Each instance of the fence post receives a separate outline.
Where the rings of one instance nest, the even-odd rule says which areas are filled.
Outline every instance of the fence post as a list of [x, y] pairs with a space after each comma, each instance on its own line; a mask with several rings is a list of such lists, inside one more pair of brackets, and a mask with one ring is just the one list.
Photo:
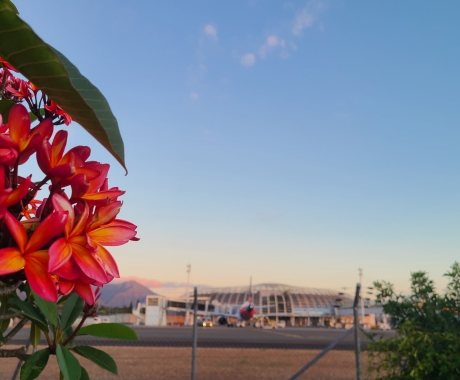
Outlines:
[[196, 366], [196, 359], [197, 337], [197, 313], [198, 309], [197, 304], [197, 287], [194, 287], [194, 301], [193, 305], [194, 309], [193, 321], [192, 340], [192, 351], [191, 380], [195, 380]]
[[360, 290], [361, 284], [357, 282], [355, 297], [353, 306], [354, 322], [354, 331], [355, 345], [356, 367], [356, 379], [361, 380], [362, 376], [361, 368], [360, 349], [360, 341], [359, 337], [360, 329], [358, 317], [358, 304], [360, 296]]

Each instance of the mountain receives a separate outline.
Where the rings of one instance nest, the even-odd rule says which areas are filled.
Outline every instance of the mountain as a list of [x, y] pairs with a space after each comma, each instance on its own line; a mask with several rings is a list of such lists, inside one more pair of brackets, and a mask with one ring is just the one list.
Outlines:
[[154, 288], [163, 286], [163, 284], [159, 281], [152, 279], [139, 278], [134, 276], [128, 276], [130, 277], [125, 277], [118, 279], [114, 279], [113, 283], [112, 284], [116, 283], [118, 284], [123, 282], [132, 281], [136, 282], [143, 285], [147, 287], [154, 287]]
[[[185, 288], [187, 283], [175, 282], [163, 282], [153, 279], [140, 278], [135, 276], [128, 276], [117, 279], [114, 279], [112, 284], [118, 283], [117, 284], [128, 281], [134, 281], [143, 285], [150, 288]], [[194, 286], [198, 286], [200, 288], [209, 287], [208, 285], [198, 284], [189, 284], [190, 287], [192, 290]]]
[[135, 306], [137, 301], [144, 302], [147, 295], [158, 295], [143, 285], [135, 281], [125, 281], [127, 282], [107, 284], [101, 288], [101, 295], [99, 299], [100, 304], [107, 307], [125, 307], [131, 304]]

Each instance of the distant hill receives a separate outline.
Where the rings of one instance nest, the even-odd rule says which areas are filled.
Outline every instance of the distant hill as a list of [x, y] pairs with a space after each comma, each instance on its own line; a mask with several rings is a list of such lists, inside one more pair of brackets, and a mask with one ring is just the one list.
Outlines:
[[135, 307], [137, 300], [144, 302], [147, 295], [157, 295], [153, 291], [141, 284], [135, 281], [128, 281], [120, 283], [113, 283], [105, 285], [101, 289], [101, 295], [99, 299], [100, 304], [107, 307], [127, 307], [132, 303]]

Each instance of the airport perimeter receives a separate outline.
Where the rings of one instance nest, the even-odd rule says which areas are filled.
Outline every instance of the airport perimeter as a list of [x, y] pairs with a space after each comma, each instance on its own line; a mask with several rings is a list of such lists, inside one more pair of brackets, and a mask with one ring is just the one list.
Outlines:
[[[197, 365], [196, 380], [245, 380], [249, 378], [265, 380], [286, 380], [290, 374], [294, 373], [301, 365], [315, 356], [320, 350], [251, 349], [197, 348]], [[113, 375], [82, 357], [82, 364], [93, 378], [100, 380], [177, 380], [190, 379], [190, 370], [191, 352], [190, 348], [152, 347], [104, 347], [98, 346], [113, 357], [116, 361], [119, 369], [119, 376]], [[354, 356], [352, 351], [332, 351], [298, 379], [338, 380], [347, 380], [355, 378]], [[10, 380], [18, 360], [13, 359], [3, 359], [0, 369], [0, 378]], [[55, 380], [59, 378], [59, 373], [55, 360], [50, 359], [50, 364], [40, 376], [39, 380]]]
[[[260, 329], [249, 326], [243, 328], [216, 326], [197, 328], [196, 375], [196, 379], [247, 379], [249, 375], [258, 379], [287, 379], [318, 354], [332, 342], [348, 331], [344, 329], [309, 327], [287, 327], [283, 329]], [[139, 380], [150, 379], [180, 380], [190, 378], [190, 366], [192, 355], [192, 327], [164, 327], [132, 326], [139, 337], [139, 341], [129, 341], [105, 339], [86, 336], [76, 337], [77, 345], [89, 345], [102, 348], [117, 361], [120, 373], [118, 377], [108, 373], [83, 359], [83, 366], [97, 379]], [[356, 379], [356, 372], [353, 333], [349, 335], [298, 378], [303, 379]], [[18, 361], [14, 359], [7, 359], [0, 370], [0, 379], [11, 379]], [[31, 329], [27, 326], [9, 343], [10, 347], [25, 345]], [[39, 378], [45, 380], [57, 378], [57, 365], [53, 362]], [[365, 335], [361, 334], [361, 346], [363, 350], [370, 341]], [[392, 336], [393, 331], [378, 331], [378, 336]], [[366, 353], [362, 352], [363, 371], [367, 370]]]

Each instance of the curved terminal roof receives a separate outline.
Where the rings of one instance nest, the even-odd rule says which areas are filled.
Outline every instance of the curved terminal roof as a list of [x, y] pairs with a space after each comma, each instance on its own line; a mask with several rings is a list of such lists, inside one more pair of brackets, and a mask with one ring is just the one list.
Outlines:
[[[338, 291], [314, 288], [292, 286], [283, 284], [269, 283], [252, 285], [252, 299], [258, 314], [310, 315], [308, 316], [329, 314], [334, 307], [341, 303], [350, 301], [351, 297], [347, 295], [339, 295]], [[249, 286], [241, 286], [239, 287], [207, 288], [199, 289], [198, 293], [199, 297], [207, 297], [210, 304], [219, 305], [239, 306], [249, 299]]]

